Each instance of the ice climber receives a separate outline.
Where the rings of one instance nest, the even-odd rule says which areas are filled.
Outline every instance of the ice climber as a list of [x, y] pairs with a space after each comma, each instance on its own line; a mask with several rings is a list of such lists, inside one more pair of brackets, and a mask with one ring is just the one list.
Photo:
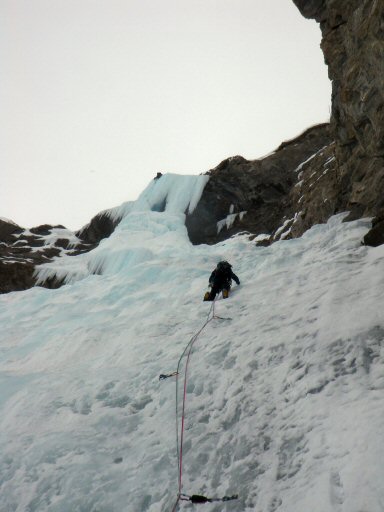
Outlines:
[[223, 297], [224, 299], [228, 298], [231, 286], [232, 278], [239, 286], [240, 282], [238, 277], [232, 272], [232, 265], [225, 261], [220, 261], [215, 268], [212, 273], [209, 279], [209, 286], [211, 290], [206, 292], [204, 297], [204, 301], [213, 301], [218, 293], [222, 292]]

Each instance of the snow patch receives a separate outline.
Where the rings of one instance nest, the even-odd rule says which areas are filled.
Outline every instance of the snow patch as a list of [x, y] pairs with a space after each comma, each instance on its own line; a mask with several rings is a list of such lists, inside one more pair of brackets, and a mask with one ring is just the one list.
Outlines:
[[328, 146], [325, 146], [312, 155], [307, 159], [300, 164], [299, 165], [294, 171], [294, 172], [299, 173], [305, 165], [322, 152]]
[[282, 226], [277, 229], [274, 236], [275, 239], [279, 238], [279, 237], [289, 225], [293, 222], [294, 218], [290, 218], [285, 221]]
[[230, 229], [234, 223], [237, 217], [239, 217], [240, 222], [241, 221], [246, 213], [248, 212], [246, 211], [241, 211], [243, 212], [229, 214], [226, 218], [221, 220], [217, 222], [217, 233], [218, 235], [225, 226], [227, 228], [225, 229]]
[[253, 238], [253, 242], [257, 242], [261, 241], [268, 240], [270, 239], [271, 235], [267, 234], [260, 234]]
[[60, 239], [65, 239], [69, 241], [68, 247], [74, 247], [82, 242], [73, 232], [65, 228], [58, 228], [52, 227], [48, 235], [40, 235], [36, 238], [43, 240], [45, 246], [54, 246], [56, 241]]
[[4, 222], [18, 227], [18, 225], [13, 221], [4, 217], [0, 217], [0, 221], [3, 221]]
[[331, 156], [333, 157], [328, 158], [324, 164], [323, 166], [325, 167], [330, 163], [336, 159], [335, 156]]

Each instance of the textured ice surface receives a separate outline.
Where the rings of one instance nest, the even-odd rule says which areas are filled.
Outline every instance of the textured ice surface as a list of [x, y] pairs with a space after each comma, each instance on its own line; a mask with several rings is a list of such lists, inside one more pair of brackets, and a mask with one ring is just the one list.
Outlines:
[[110, 215], [117, 219], [122, 219], [112, 235], [108, 238], [104, 239], [94, 251], [78, 256], [74, 262], [74, 257], [68, 256], [57, 258], [52, 262], [37, 267], [36, 272], [38, 283], [42, 283], [47, 279], [56, 277], [68, 283], [72, 283], [91, 274], [115, 273], [123, 270], [135, 268], [136, 263], [150, 260], [154, 258], [160, 247], [173, 246], [175, 253], [180, 245], [180, 249], [185, 251], [185, 244], [189, 245], [187, 233], [185, 226], [185, 212], [192, 213], [198, 202], [209, 177], [205, 175], [197, 176], [182, 176], [171, 174], [165, 174], [160, 179], [152, 181], [135, 202], [127, 202], [120, 207], [109, 211]]
[[[66, 259], [73, 264], [73, 276], [83, 267], [83, 278], [56, 290], [34, 289], [0, 296], [0, 384], [0, 511], [13, 512], [149, 512], [170, 511], [177, 494], [177, 467], [175, 443], [175, 380], [158, 381], [159, 374], [174, 371], [179, 357], [191, 337], [203, 324], [210, 305], [201, 301], [210, 272], [218, 260], [229, 259], [242, 284], [234, 287], [228, 300], [217, 300], [217, 314], [230, 320], [212, 320], [194, 346], [188, 380], [182, 492], [217, 496], [239, 493], [239, 501], [204, 505], [205, 511], [290, 512], [383, 512], [384, 407], [383, 322], [384, 248], [363, 247], [359, 244], [370, 223], [365, 220], [342, 224], [343, 215], [334, 217], [325, 225], [315, 226], [300, 239], [277, 242], [269, 247], [257, 247], [243, 235], [213, 246], [191, 246], [184, 227], [185, 202], [179, 202], [183, 210], [170, 208], [160, 212], [137, 204], [123, 220], [114, 234], [90, 254], [85, 264], [81, 255]], [[189, 504], [182, 503], [179, 509], [192, 510]], [[101, 275], [91, 275], [89, 270], [99, 270]]]

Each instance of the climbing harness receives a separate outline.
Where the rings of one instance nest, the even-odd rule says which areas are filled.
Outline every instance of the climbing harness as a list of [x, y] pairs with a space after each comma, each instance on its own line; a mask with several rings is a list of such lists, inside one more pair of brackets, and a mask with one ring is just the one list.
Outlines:
[[[194, 495], [190, 496], [182, 493], [183, 448], [184, 435], [187, 382], [188, 365], [194, 344], [207, 325], [214, 319], [227, 320], [231, 320], [231, 318], [223, 318], [215, 315], [215, 305], [216, 299], [214, 299], [210, 308], [204, 324], [197, 333], [192, 336], [179, 359], [176, 372], [168, 374], [161, 374], [158, 380], [164, 380], [172, 376], [176, 376], [176, 403], [175, 407], [176, 425], [176, 442], [178, 466], [178, 493], [176, 501], [171, 512], [176, 512], [179, 501], [189, 501], [194, 504], [198, 504], [216, 501], [228, 501], [238, 499], [238, 495], [228, 496], [221, 498], [209, 498], [199, 495]], [[182, 403], [181, 421], [180, 436], [179, 433], [179, 423], [178, 418], [179, 414], [178, 401], [179, 386], [178, 377], [180, 373], [181, 362], [186, 354], [186, 361], [184, 371], [183, 398]]]

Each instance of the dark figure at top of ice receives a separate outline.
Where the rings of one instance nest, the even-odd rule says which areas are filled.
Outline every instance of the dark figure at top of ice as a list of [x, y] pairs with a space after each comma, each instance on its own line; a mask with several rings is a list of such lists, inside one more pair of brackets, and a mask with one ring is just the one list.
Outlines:
[[154, 178], [154, 180], [158, 180], [162, 175], [162, 173], [161, 172], [157, 172], [157, 174]]
[[211, 288], [211, 290], [206, 292], [204, 299], [206, 301], [213, 301], [218, 293], [222, 292], [222, 293], [224, 299], [228, 298], [231, 286], [232, 278], [239, 286], [240, 282], [239, 279], [232, 271], [232, 266], [228, 262], [224, 261], [220, 261], [217, 266], [213, 271], [209, 279], [209, 285]]

